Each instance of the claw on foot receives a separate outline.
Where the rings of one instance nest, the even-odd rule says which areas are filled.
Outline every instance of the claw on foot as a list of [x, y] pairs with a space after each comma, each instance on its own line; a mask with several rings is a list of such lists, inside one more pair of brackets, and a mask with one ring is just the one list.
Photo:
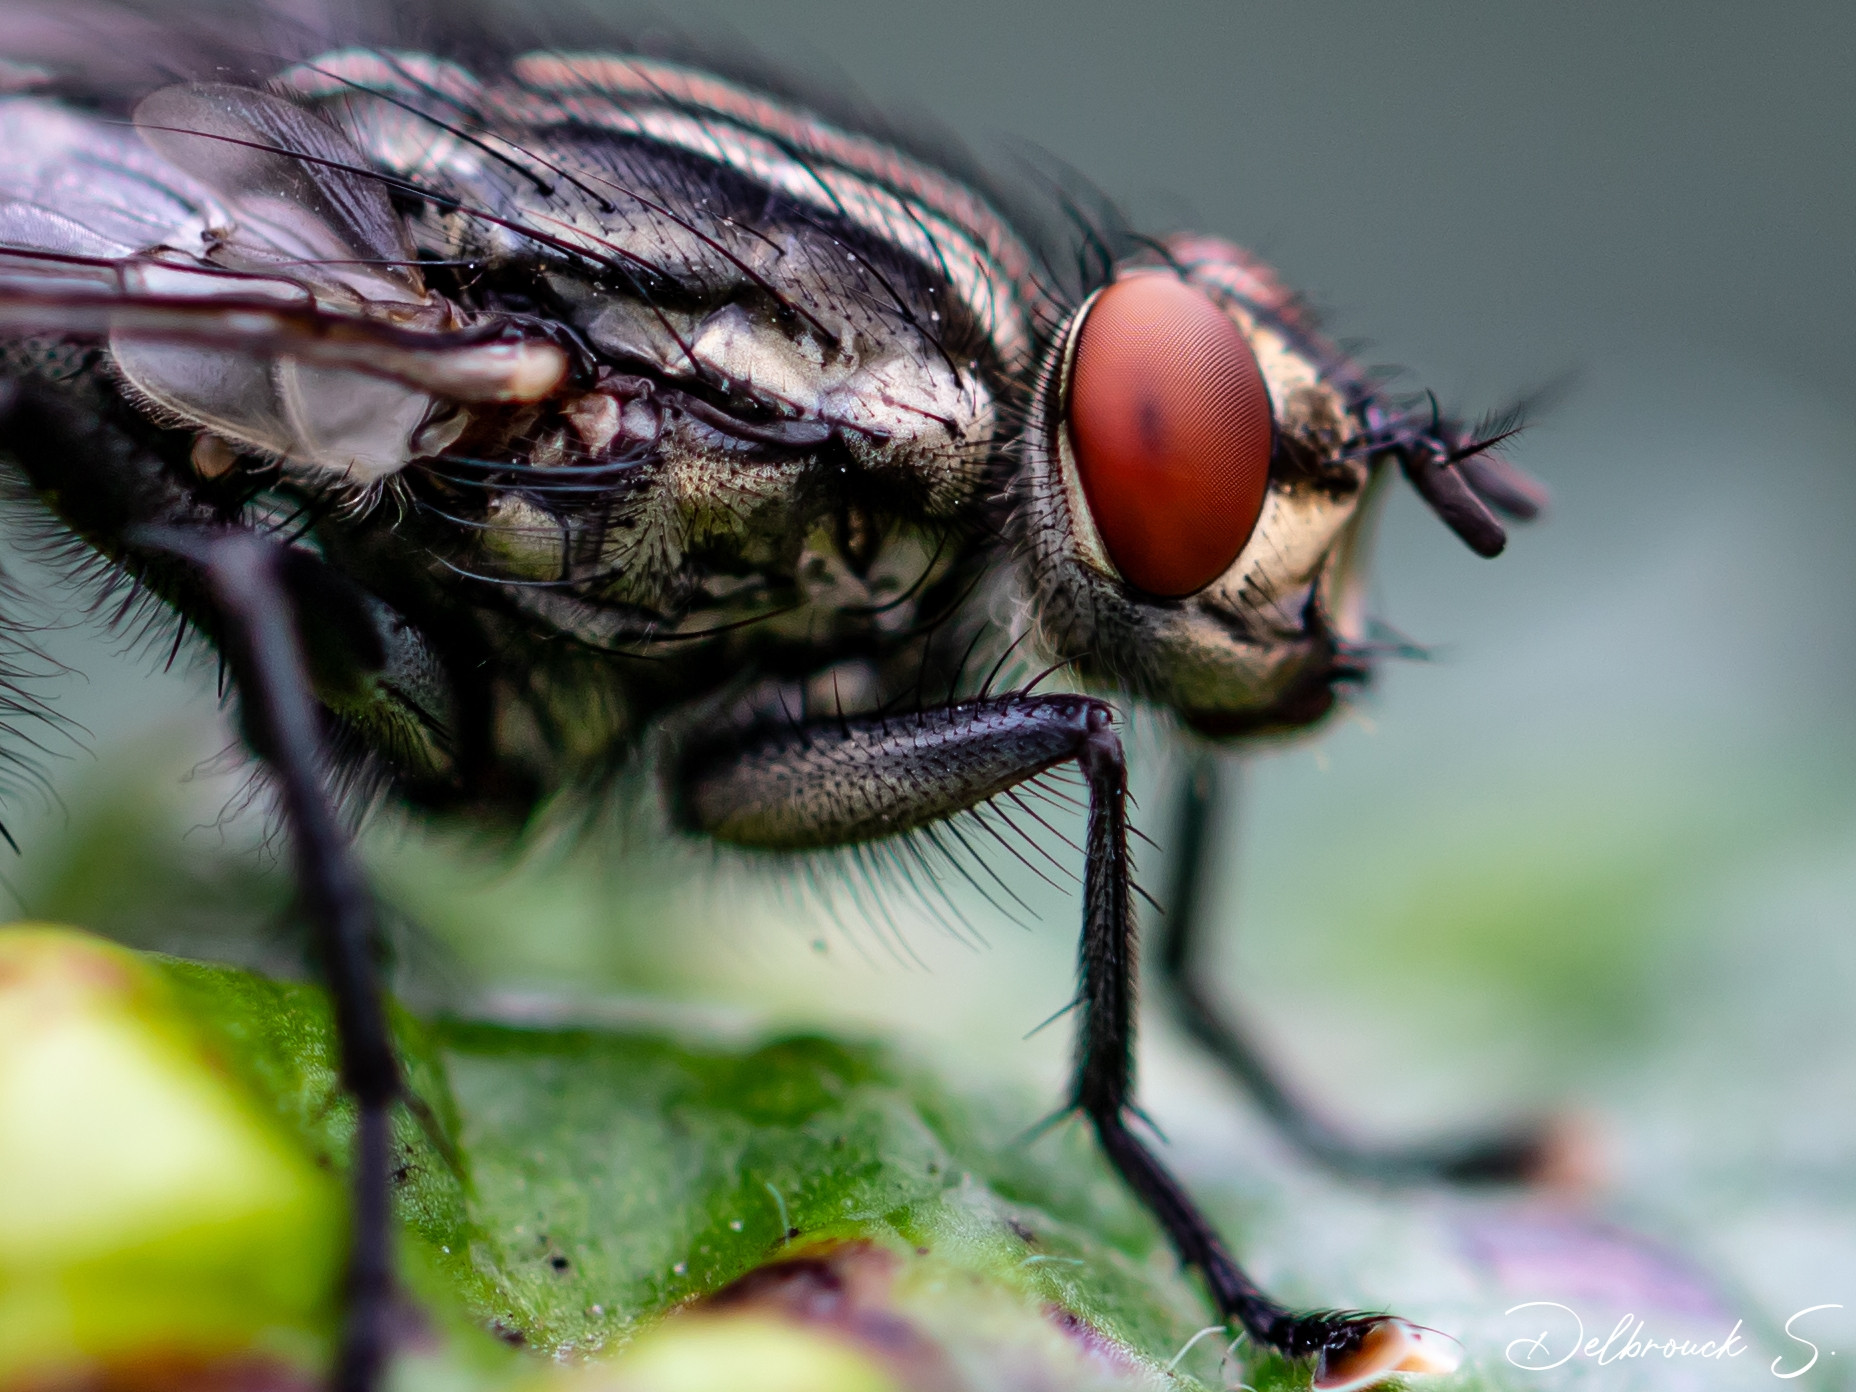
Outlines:
[[1433, 1374], [1453, 1372], [1462, 1363], [1461, 1347], [1447, 1336], [1394, 1317], [1385, 1317], [1375, 1321], [1351, 1347], [1323, 1351], [1317, 1364], [1312, 1384], [1316, 1392], [1351, 1392], [1369, 1387], [1394, 1373]]

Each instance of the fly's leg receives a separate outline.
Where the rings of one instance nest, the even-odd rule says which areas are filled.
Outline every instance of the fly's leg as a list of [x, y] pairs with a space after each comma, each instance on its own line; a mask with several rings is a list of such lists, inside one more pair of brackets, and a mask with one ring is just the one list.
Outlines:
[[331, 1383], [334, 1392], [375, 1392], [386, 1356], [392, 1284], [390, 1177], [390, 1108], [400, 1092], [399, 1073], [375, 962], [376, 928], [371, 897], [326, 787], [319, 720], [294, 611], [283, 577], [284, 548], [276, 542], [242, 530], [204, 531], [148, 526], [132, 531], [128, 539], [137, 549], [176, 556], [198, 568], [222, 626], [222, 643], [239, 689], [247, 736], [273, 773], [293, 846], [297, 875], [333, 1007], [340, 1055], [340, 1079], [358, 1109], [351, 1176], [352, 1225], [341, 1337]]
[[388, 1349], [392, 1298], [390, 1110], [400, 1091], [400, 1078], [374, 959], [376, 926], [372, 901], [325, 782], [323, 705], [316, 696], [311, 673], [323, 669], [340, 688], [385, 668], [389, 636], [374, 619], [364, 594], [310, 553], [233, 524], [239, 500], [202, 494], [181, 442], [151, 427], [117, 399], [100, 370], [56, 380], [30, 373], [0, 380], [0, 445], [63, 524], [134, 581], [135, 591], [156, 595], [220, 648], [239, 692], [245, 736], [274, 775], [293, 849], [297, 880], [334, 1010], [341, 1083], [357, 1105], [351, 1175], [352, 1215], [341, 1335], [330, 1383], [336, 1392], [373, 1392], [380, 1384]]
[[1107, 704], [1087, 697], [1015, 695], [967, 702], [914, 714], [768, 727], [719, 745], [689, 748], [674, 768], [670, 793], [679, 818], [688, 826], [737, 843], [785, 850], [845, 845], [901, 833], [958, 815], [1059, 764], [1074, 761], [1087, 779], [1089, 798], [1084, 924], [1080, 947], [1080, 1020], [1072, 1105], [1088, 1119], [1108, 1157], [1164, 1230], [1183, 1263], [1200, 1271], [1222, 1316], [1241, 1325], [1257, 1342], [1293, 1356], [1317, 1356], [1317, 1385], [1326, 1388], [1364, 1386], [1386, 1373], [1441, 1365], [1420, 1330], [1395, 1317], [1331, 1312], [1297, 1313], [1270, 1298], [1245, 1274], [1177, 1179], [1131, 1129], [1137, 943], [1127, 846], [1125, 763]]
[[1202, 951], [1209, 933], [1203, 893], [1213, 860], [1209, 832], [1221, 805], [1229, 806], [1234, 772], [1212, 753], [1196, 756], [1183, 781], [1171, 849], [1176, 867], [1157, 961], [1173, 1007], [1185, 1029], [1250, 1095], [1289, 1141], [1312, 1158], [1344, 1175], [1384, 1182], [1439, 1180], [1462, 1184], [1516, 1182], [1537, 1176], [1548, 1165], [1552, 1148], [1544, 1128], [1525, 1128], [1509, 1133], [1406, 1148], [1374, 1147], [1354, 1140], [1320, 1114], [1283, 1081], [1242, 1023], [1216, 1002]]

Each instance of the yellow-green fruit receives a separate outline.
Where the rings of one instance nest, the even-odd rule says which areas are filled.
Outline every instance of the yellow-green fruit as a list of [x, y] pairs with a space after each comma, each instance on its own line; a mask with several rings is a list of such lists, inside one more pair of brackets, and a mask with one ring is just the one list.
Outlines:
[[215, 1060], [175, 1003], [157, 966], [75, 930], [37, 925], [0, 927], [0, 1385], [120, 1361], [314, 1356], [307, 1332], [327, 1327], [345, 1228], [337, 1185]]

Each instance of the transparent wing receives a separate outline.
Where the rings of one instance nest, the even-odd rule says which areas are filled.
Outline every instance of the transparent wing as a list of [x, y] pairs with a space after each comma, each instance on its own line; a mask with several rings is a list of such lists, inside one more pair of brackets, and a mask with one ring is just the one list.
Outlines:
[[549, 340], [520, 336], [504, 323], [437, 332], [325, 309], [305, 287], [278, 279], [149, 259], [89, 257], [0, 245], [0, 334], [100, 337], [184, 348], [215, 348], [267, 357], [289, 357], [304, 363], [398, 381], [457, 402], [524, 401], [542, 399], [558, 385], [567, 368], [566, 354]]
[[453, 403], [539, 399], [560, 384], [568, 363], [559, 347], [497, 323], [464, 327], [452, 305], [426, 292], [401, 223], [361, 158], [332, 128], [280, 99], [251, 89], [192, 86], [157, 91], [139, 106], [135, 127], [76, 113], [36, 97], [0, 100], [0, 333], [105, 339], [126, 379], [169, 412], [237, 442], [366, 482], [403, 466], [427, 421]]
[[291, 278], [331, 288], [344, 286], [364, 301], [422, 303], [426, 293], [404, 225], [391, 207], [380, 175], [334, 128], [283, 99], [258, 89], [221, 85], [189, 85], [164, 88], [143, 99], [134, 113], [136, 132], [158, 156], [211, 189], [227, 207], [231, 219], [216, 240], [210, 256], [217, 265], [254, 270], [289, 269]]
[[208, 189], [160, 157], [126, 124], [83, 115], [38, 97], [0, 98], [0, 243], [26, 248], [104, 257], [127, 255], [157, 245], [199, 244], [207, 225], [225, 218]]

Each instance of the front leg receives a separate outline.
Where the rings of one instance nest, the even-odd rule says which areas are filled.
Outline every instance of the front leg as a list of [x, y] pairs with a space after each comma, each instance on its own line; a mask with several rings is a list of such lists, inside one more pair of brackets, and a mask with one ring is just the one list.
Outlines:
[[1163, 1228], [1183, 1263], [1200, 1271], [1222, 1316], [1241, 1325], [1258, 1342], [1292, 1356], [1317, 1356], [1316, 1386], [1326, 1389], [1363, 1387], [1394, 1371], [1438, 1370], [1450, 1365], [1416, 1327], [1391, 1316], [1291, 1311], [1262, 1292], [1242, 1270], [1180, 1183], [1131, 1129], [1137, 943], [1127, 846], [1125, 761], [1107, 703], [1077, 695], [1007, 695], [901, 715], [766, 726], [724, 742], [692, 747], [677, 761], [671, 776], [672, 805], [684, 825], [745, 846], [798, 850], [846, 845], [907, 832], [956, 816], [1064, 762], [1078, 764], [1089, 791], [1084, 922], [1080, 948], [1080, 1017], [1072, 1105], [1089, 1119], [1110, 1161]]
[[144, 552], [181, 558], [198, 568], [223, 626], [222, 644], [236, 679], [247, 738], [271, 771], [294, 850], [297, 876], [335, 1016], [341, 1083], [357, 1106], [351, 1181], [353, 1205], [342, 1331], [329, 1386], [332, 1392], [377, 1392], [388, 1354], [392, 1290], [391, 1109], [400, 1092], [399, 1073], [374, 954], [377, 944], [373, 901], [327, 788], [319, 715], [298, 631], [298, 617], [283, 580], [285, 548], [273, 539], [240, 529], [200, 530], [155, 526], [132, 529], [128, 540]]
[[[246, 737], [271, 772], [295, 856], [297, 879], [335, 1016], [341, 1084], [357, 1106], [350, 1184], [353, 1202], [341, 1332], [329, 1384], [333, 1392], [377, 1392], [388, 1356], [392, 1293], [391, 1110], [401, 1085], [375, 958], [376, 927], [372, 900], [328, 789], [323, 711], [314, 692], [305, 642], [306, 620], [339, 629], [350, 605], [324, 603], [321, 614], [300, 586], [314, 558], [249, 529], [228, 525], [228, 515], [186, 486], [172, 438], [138, 421], [90, 375], [61, 385], [30, 378], [0, 384], [7, 408], [0, 424], [5, 449], [67, 527], [213, 637], [233, 672]], [[371, 635], [361, 634], [357, 651], [371, 646]]]

